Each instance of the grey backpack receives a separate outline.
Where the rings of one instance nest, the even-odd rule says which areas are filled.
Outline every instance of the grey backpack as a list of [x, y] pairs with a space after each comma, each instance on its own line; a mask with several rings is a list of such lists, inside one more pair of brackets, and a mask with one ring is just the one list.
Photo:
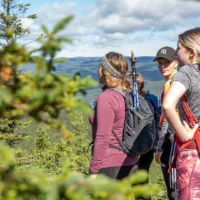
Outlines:
[[123, 93], [121, 90], [113, 88], [108, 90], [113, 90], [119, 93], [124, 97], [125, 103], [125, 120], [123, 134], [123, 138], [122, 142], [113, 130], [112, 131], [112, 132], [119, 144], [119, 146], [115, 146], [111, 144], [109, 144], [109, 148], [114, 148], [124, 152], [125, 153], [130, 156], [135, 156], [143, 154], [147, 152], [153, 148], [156, 137], [156, 132], [154, 115], [154, 111], [153, 107], [148, 99], [139, 95], [139, 100], [140, 104], [139, 108], [136, 111], [133, 106], [133, 99], [131, 94], [129, 93]]

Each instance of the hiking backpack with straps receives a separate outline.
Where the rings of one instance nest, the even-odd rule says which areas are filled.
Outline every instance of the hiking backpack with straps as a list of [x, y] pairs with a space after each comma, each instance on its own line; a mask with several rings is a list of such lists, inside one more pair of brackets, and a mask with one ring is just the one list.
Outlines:
[[125, 153], [130, 156], [135, 156], [143, 154], [147, 152], [152, 149], [155, 141], [156, 135], [154, 112], [151, 107], [153, 107], [152, 106], [148, 99], [139, 95], [139, 100], [140, 104], [139, 108], [136, 111], [133, 106], [133, 99], [131, 94], [129, 93], [125, 93], [120, 90], [116, 88], [113, 88], [108, 90], [113, 90], [119, 93], [124, 97], [125, 103], [125, 120], [123, 132], [123, 138], [122, 142], [113, 130], [112, 131], [112, 132], [119, 144], [119, 146], [115, 146], [111, 144], [109, 146], [110, 148], [114, 148], [124, 152]]
[[159, 139], [159, 132], [161, 131], [160, 118], [162, 114], [161, 103], [159, 98], [155, 95], [151, 93], [147, 92], [147, 96], [146, 94], [145, 98], [148, 99], [153, 107], [154, 111], [155, 126], [156, 130], [156, 137], [154, 147], [153, 146], [154, 151], [156, 150], [156, 146]]
[[154, 114], [156, 129], [157, 131], [157, 129], [160, 130], [159, 121], [160, 121], [160, 117], [162, 112], [160, 99], [158, 97], [151, 93], [147, 92], [147, 95], [144, 97], [150, 101], [152, 106], [153, 106], [154, 110]]

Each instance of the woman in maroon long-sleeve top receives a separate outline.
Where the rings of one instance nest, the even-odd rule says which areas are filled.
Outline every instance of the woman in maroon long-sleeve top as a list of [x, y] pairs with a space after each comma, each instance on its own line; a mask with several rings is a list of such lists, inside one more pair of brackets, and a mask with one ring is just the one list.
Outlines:
[[94, 117], [91, 117], [90, 120], [92, 127], [93, 139], [94, 143], [92, 155], [92, 159], [90, 165], [90, 174], [96, 174], [100, 173], [108, 176], [115, 179], [121, 179], [136, 171], [138, 161], [138, 157], [129, 157], [123, 152], [113, 148], [109, 148], [109, 144], [118, 146], [118, 142], [112, 133], [112, 128], [121, 140], [123, 136], [123, 131], [125, 116], [125, 104], [124, 99], [121, 94], [109, 88], [117, 88], [125, 92], [130, 90], [127, 83], [125, 79], [125, 75], [128, 69], [128, 65], [126, 59], [120, 54], [114, 52], [110, 52], [104, 56], [101, 60], [98, 71], [99, 77], [99, 82], [104, 85], [102, 89], [102, 93], [98, 96], [95, 102]]

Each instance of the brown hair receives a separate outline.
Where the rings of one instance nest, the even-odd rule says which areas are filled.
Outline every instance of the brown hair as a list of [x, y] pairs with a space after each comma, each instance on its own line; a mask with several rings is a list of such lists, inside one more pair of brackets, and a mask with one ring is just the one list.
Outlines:
[[[145, 96], [146, 92], [143, 91], [144, 87], [144, 81], [143, 77], [140, 73], [136, 73], [136, 79], [138, 91], [140, 95]], [[133, 89], [133, 81], [132, 76], [130, 73], [126, 75], [127, 86], [128, 88]]]
[[106, 58], [108, 61], [112, 66], [114, 68], [119, 72], [124, 75], [124, 78], [118, 78], [114, 77], [105, 69], [102, 70], [102, 72], [105, 83], [107, 86], [112, 88], [120, 86], [123, 89], [121, 90], [127, 91], [131, 89], [128, 87], [127, 80], [126, 81], [125, 76], [128, 70], [128, 64], [124, 56], [121, 54], [114, 52], [110, 52], [106, 54]]
[[144, 87], [144, 80], [141, 74], [139, 73], [136, 74], [136, 79], [137, 83], [138, 91], [142, 91]]

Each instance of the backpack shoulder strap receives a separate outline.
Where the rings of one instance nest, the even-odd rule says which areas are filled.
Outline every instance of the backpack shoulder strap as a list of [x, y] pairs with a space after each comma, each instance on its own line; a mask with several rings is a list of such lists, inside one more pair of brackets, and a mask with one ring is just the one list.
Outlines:
[[109, 144], [109, 147], [112, 148], [116, 149], [120, 151], [122, 151], [121, 147], [120, 147], [122, 143], [122, 142], [112, 128], [112, 133], [116, 139], [119, 144], [119, 146], [114, 146], [116, 145]]
[[[161, 96], [161, 103], [162, 105], [163, 99], [169, 89], [171, 83], [171, 79], [169, 79], [164, 85], [163, 90]], [[160, 125], [161, 127], [164, 121], [164, 114], [162, 113], [160, 117], [159, 127]]]
[[[189, 123], [190, 127], [193, 127], [194, 125], [194, 124], [198, 123], [198, 120], [197, 120], [192, 112], [192, 111], [189, 105], [185, 96], [184, 94], [181, 98], [181, 104], [185, 115]], [[199, 129], [197, 129], [197, 131], [195, 133], [194, 137], [196, 141], [196, 144], [198, 149], [199, 155], [200, 153], [200, 142]], [[187, 141], [189, 142], [183, 143], [183, 147], [180, 147], [184, 149], [191, 141]]]
[[[191, 127], [195, 124], [193, 123], [198, 123], [197, 119], [195, 118], [185, 96], [186, 95], [183, 95], [180, 100], [181, 101], [181, 105], [183, 109], [185, 115]], [[174, 135], [176, 143], [181, 145], [180, 147], [180, 151], [182, 151], [190, 145], [191, 141], [191, 140], [184, 142], [180, 142], [180, 140], [177, 135]], [[198, 128], [194, 136], [197, 148], [197, 150], [200, 157], [200, 129]], [[176, 168], [176, 162], [178, 153], [178, 149], [176, 145], [175, 153], [174, 154], [174, 158], [171, 165], [168, 170], [168, 172], [169, 174], [172, 168]]]
[[192, 111], [188, 103], [185, 95], [184, 94], [181, 98], [181, 103], [184, 113], [187, 118], [187, 119], [189, 122], [191, 127], [196, 123], [198, 123], [198, 120], [197, 120], [192, 112]]
[[147, 102], [153, 114], [154, 114], [156, 110], [153, 103], [149, 98], [145, 97], [145, 99]]
[[[112, 128], [112, 133], [118, 142], [119, 144], [119, 146], [114, 146], [116, 145], [109, 144], [109, 147], [112, 148], [116, 149], [120, 151], [122, 151], [121, 147], [120, 147], [122, 143], [122, 142]], [[105, 91], [115, 91], [122, 95], [125, 100], [126, 95], [121, 89], [117, 88], [110, 88]]]

